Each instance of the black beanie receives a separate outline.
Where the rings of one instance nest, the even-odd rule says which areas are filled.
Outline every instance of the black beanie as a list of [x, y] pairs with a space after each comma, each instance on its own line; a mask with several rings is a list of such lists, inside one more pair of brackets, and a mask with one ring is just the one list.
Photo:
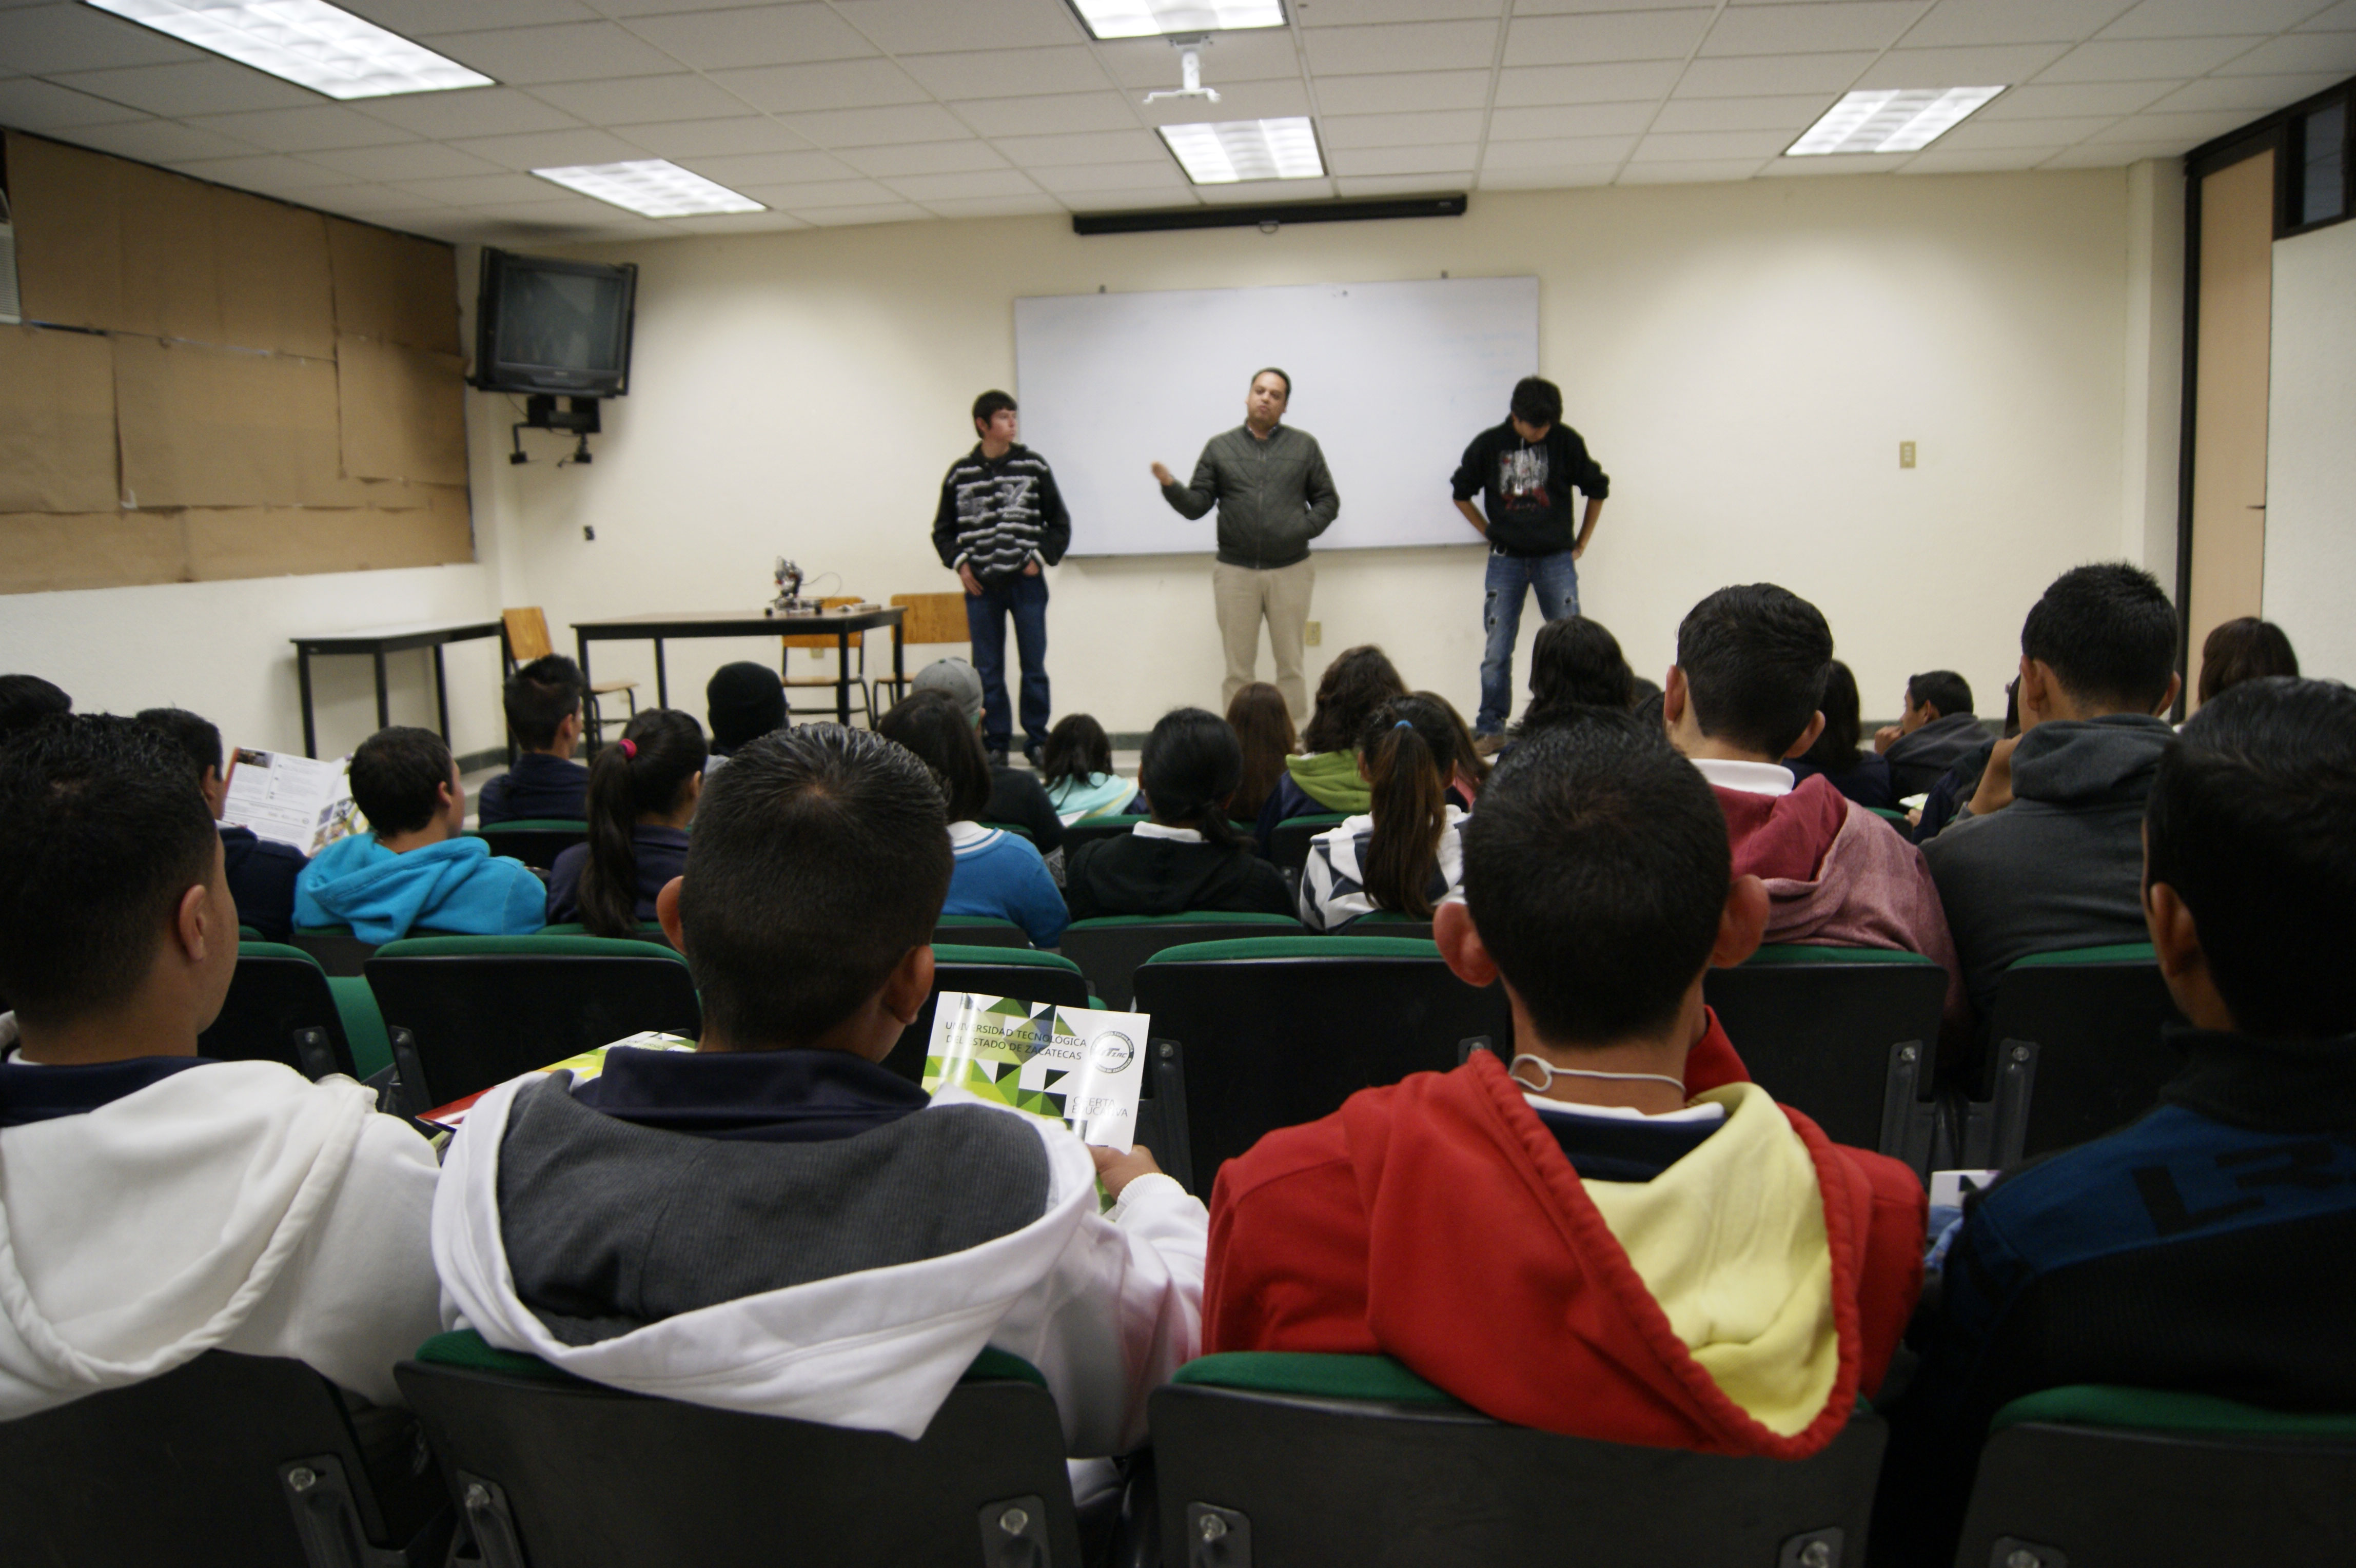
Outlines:
[[754, 739], [787, 725], [786, 702], [779, 674], [759, 663], [741, 661], [726, 664], [715, 671], [707, 684], [707, 714], [715, 754], [731, 754]]

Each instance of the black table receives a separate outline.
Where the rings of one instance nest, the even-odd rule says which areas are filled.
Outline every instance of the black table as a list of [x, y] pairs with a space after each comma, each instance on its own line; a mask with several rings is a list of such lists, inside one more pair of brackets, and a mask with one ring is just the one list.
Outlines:
[[296, 648], [305, 756], [317, 757], [310, 661], [315, 654], [368, 654], [373, 657], [378, 724], [380, 730], [390, 725], [386, 655], [429, 647], [433, 651], [439, 732], [447, 745], [450, 729], [442, 647], [447, 643], [502, 636], [502, 622], [495, 619], [440, 625], [421, 625], [291, 639]]
[[573, 624], [584, 682], [590, 676], [590, 644], [595, 640], [650, 640], [654, 646], [659, 705], [669, 707], [663, 640], [677, 638], [805, 636], [832, 632], [838, 640], [837, 681], [838, 719], [847, 727], [850, 722], [850, 639], [852, 634], [888, 626], [892, 631], [893, 676], [896, 685], [905, 678], [902, 628], [905, 607], [897, 606], [862, 610], [834, 609], [806, 616], [772, 616], [758, 612], [712, 611], [639, 615]]

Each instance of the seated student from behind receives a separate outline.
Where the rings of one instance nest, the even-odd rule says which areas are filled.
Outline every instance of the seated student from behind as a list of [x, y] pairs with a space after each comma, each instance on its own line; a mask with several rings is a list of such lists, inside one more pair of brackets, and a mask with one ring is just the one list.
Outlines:
[[1801, 757], [1787, 758], [1785, 765], [1798, 781], [1820, 774], [1846, 798], [1869, 809], [1894, 809], [1895, 799], [1890, 767], [1880, 754], [1859, 745], [1861, 733], [1860, 697], [1853, 672], [1839, 660], [1831, 660], [1820, 709], [1826, 722], [1815, 743]]
[[1312, 844], [1299, 888], [1298, 914], [1312, 929], [1331, 930], [1379, 909], [1428, 920], [1438, 904], [1457, 890], [1462, 875], [1461, 829], [1468, 814], [1446, 798], [1460, 745], [1459, 722], [1444, 703], [1420, 693], [1387, 701], [1368, 714], [1357, 740], [1357, 763], [1369, 785], [1370, 809], [1320, 834]]
[[1055, 946], [1072, 917], [1037, 847], [1014, 834], [981, 824], [990, 800], [991, 769], [980, 736], [953, 698], [939, 690], [918, 690], [886, 712], [875, 725], [876, 732], [914, 753], [934, 779], [945, 800], [955, 865], [943, 914], [1005, 919], [1022, 927], [1033, 946], [1044, 949]]
[[[1204, 709], [1182, 707], [1162, 717], [1143, 747], [1141, 772], [1151, 807], [1151, 820], [1135, 824], [1128, 834], [1092, 841], [1071, 853], [1064, 893], [1074, 919], [1121, 915], [1151, 916], [1197, 911], [1291, 913], [1291, 900], [1280, 871], [1257, 855], [1226, 814], [1244, 768], [1240, 740], [1227, 722]], [[1051, 731], [1048, 753], [1055, 756], [1055, 736]]]
[[546, 915], [550, 924], [582, 922], [591, 934], [612, 938], [637, 938], [642, 922], [655, 918], [655, 896], [683, 869], [691, 822], [703, 788], [707, 753], [702, 732], [690, 714], [656, 707], [631, 718], [619, 742], [601, 751], [590, 768], [587, 842], [563, 850], [555, 859], [547, 891]]
[[488, 935], [530, 934], [544, 924], [547, 887], [521, 861], [491, 855], [485, 840], [464, 835], [464, 789], [451, 752], [434, 733], [415, 727], [392, 726], [369, 736], [353, 754], [348, 772], [353, 800], [371, 829], [334, 842], [312, 859], [297, 878], [294, 924], [301, 928], [349, 926], [359, 941], [381, 945], [421, 927], [438, 933]]
[[576, 662], [563, 655], [549, 654], [519, 667], [504, 684], [503, 701], [509, 726], [520, 753], [509, 770], [485, 782], [477, 797], [477, 818], [480, 824], [528, 819], [582, 820], [587, 783], [586, 768], [572, 759], [580, 746], [585, 682]]
[[2356, 1412], [2356, 1358], [2349, 1350], [2349, 1303], [2356, 1297], [2356, 692], [2339, 682], [2274, 678], [2240, 684], [2202, 707], [2159, 757], [2144, 818], [2142, 908], [2169, 991], [2191, 1025], [2169, 1033], [2186, 1063], [2154, 1111], [2117, 1132], [2017, 1170], [1972, 1203], [1946, 1257], [1939, 1305], [1913, 1336], [1924, 1359], [1893, 1415], [1892, 1444], [1873, 1547], [1916, 1545], [1950, 1563], [1977, 1453], [1995, 1412], [2017, 1396], [2065, 1384], [2108, 1384], [2210, 1394], [2285, 1411]]
[[1345, 650], [1321, 676], [1312, 716], [1301, 736], [1301, 754], [1289, 756], [1257, 819], [1256, 838], [1261, 854], [1269, 854], [1276, 825], [1292, 817], [1330, 812], [1362, 813], [1369, 810], [1369, 787], [1357, 761], [1356, 740], [1370, 713], [1387, 700], [1408, 694], [1404, 682], [1382, 649], [1370, 643]]
[[1436, 936], [1451, 970], [1472, 985], [1504, 981], [1518, 1053], [1510, 1070], [1484, 1049], [1458, 1069], [1360, 1091], [1332, 1117], [1272, 1133], [1221, 1169], [1215, 1189], [1205, 1326], [1207, 1349], [1384, 1353], [1497, 1420], [1613, 1442], [1797, 1458], [1824, 1445], [1880, 1379], [1918, 1293], [1925, 1199], [1913, 1174], [1893, 1160], [1830, 1144], [1812, 1122], [1749, 1083], [1701, 993], [1707, 967], [1740, 961], [1757, 947], [1767, 900], [1756, 877], [1731, 877], [1723, 821], [1703, 782], [1633, 716], [1609, 714], [1529, 733], [1501, 763], [1466, 830], [1466, 900], [1440, 906]]
[[1138, 787], [1113, 773], [1110, 740], [1101, 725], [1091, 714], [1073, 714], [1057, 722], [1049, 732], [1041, 754], [1039, 779], [1061, 822], [1066, 825], [1089, 817], [1126, 814], [1137, 809]]
[[788, 726], [788, 715], [779, 672], [754, 661], [738, 661], [720, 666], [707, 682], [707, 712], [711, 738], [706, 772], [717, 770], [734, 752], [761, 736]]
[[197, 1039], [219, 1015], [237, 965], [239, 916], [223, 875], [223, 845], [183, 755], [163, 735], [126, 718], [63, 719], [0, 750], [0, 991], [16, 1005], [0, 1020], [0, 1422], [162, 1374], [210, 1349], [299, 1359], [367, 1401], [398, 1402], [392, 1368], [437, 1327], [437, 1289], [427, 1240], [437, 1169], [431, 1147], [397, 1119], [375, 1114], [372, 1092], [340, 1076], [314, 1083], [279, 1063], [200, 1058]]
[[[1022, 826], [1043, 856], [1055, 854], [1063, 845], [1062, 819], [1036, 773], [993, 758], [986, 746], [983, 755], [990, 771], [991, 791], [978, 820]], [[911, 693], [932, 693], [948, 698], [960, 711], [980, 741], [986, 717], [982, 683], [975, 669], [963, 659], [938, 660], [917, 673], [911, 682]]]
[[1902, 799], [1927, 792], [1946, 771], [1987, 743], [1987, 734], [1973, 711], [1973, 694], [1965, 677], [1952, 671], [1933, 671], [1911, 676], [1904, 690], [1901, 722], [1877, 729], [1871, 744], [1889, 764], [1893, 795]]
[[[1027, 1359], [1045, 1376], [1074, 1456], [1124, 1453], [1143, 1439], [1147, 1394], [1198, 1351], [1205, 1211], [1140, 1148], [1128, 1156], [1085, 1146], [1061, 1124], [951, 1089], [934, 1099], [880, 1064], [923, 1007], [935, 978], [930, 938], [952, 871], [940, 792], [915, 757], [874, 734], [824, 724], [761, 738], [739, 752], [708, 789], [683, 876], [661, 896], [662, 924], [692, 969], [702, 1000], [703, 1035], [696, 1052], [610, 1051], [601, 1077], [576, 1088], [566, 1074], [503, 1084], [477, 1103], [450, 1148], [434, 1249], [455, 1314], [496, 1346], [530, 1352], [605, 1384], [717, 1406], [916, 1436], [979, 1351], [991, 1347]], [[1098, 1213], [1098, 1174], [1115, 1205]]]
[[[224, 851], [227, 883], [236, 902], [241, 924], [253, 928], [266, 940], [284, 942], [291, 934], [296, 880], [308, 857], [290, 844], [261, 839], [246, 827], [223, 825], [218, 829]], [[224, 752], [218, 728], [199, 716], [179, 708], [156, 708], [139, 712], [136, 721], [156, 729], [173, 741], [189, 759], [208, 808], [218, 822], [224, 811], [228, 787], [223, 768]]]

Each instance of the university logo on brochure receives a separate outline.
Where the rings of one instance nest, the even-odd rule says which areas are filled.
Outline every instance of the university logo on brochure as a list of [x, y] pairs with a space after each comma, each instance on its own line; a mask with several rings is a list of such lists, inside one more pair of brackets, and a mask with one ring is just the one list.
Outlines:
[[1146, 1015], [1064, 1007], [975, 993], [943, 992], [938, 1000], [921, 1085], [929, 1094], [949, 1086], [1028, 1112], [1064, 1122], [1086, 1142], [1127, 1152], [1132, 1144], [1143, 1067], [1134, 1041], [1145, 1036], [1150, 1021]]

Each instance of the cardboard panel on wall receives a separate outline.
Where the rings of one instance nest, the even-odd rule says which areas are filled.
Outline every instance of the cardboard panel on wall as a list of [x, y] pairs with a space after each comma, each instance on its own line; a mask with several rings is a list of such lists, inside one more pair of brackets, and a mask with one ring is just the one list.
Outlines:
[[112, 338], [125, 496], [140, 507], [288, 505], [337, 497], [336, 373], [332, 362], [224, 349], [129, 336]]
[[368, 337], [443, 354], [459, 354], [459, 317], [454, 247], [332, 217], [327, 221], [335, 292], [336, 326], [338, 334]]
[[0, 512], [46, 511], [66, 513], [115, 510], [118, 500], [112, 358], [108, 339], [92, 334], [0, 326]]
[[[120, 164], [121, 309], [111, 329], [210, 343], [230, 343], [224, 334], [217, 253], [216, 212], [221, 188], [138, 164]], [[249, 343], [239, 346], [266, 348], [271, 344]]]
[[16, 231], [23, 310], [26, 318], [66, 326], [103, 328], [117, 326], [121, 312], [120, 172], [127, 166], [105, 156], [11, 132], [5, 137], [10, 202]]
[[458, 358], [364, 338], [342, 336], [337, 346], [343, 468], [348, 475], [369, 478], [401, 478], [433, 484], [465, 484], [467, 475], [463, 391], [463, 362]]
[[466, 490], [462, 488], [437, 489], [431, 507], [396, 513], [366, 510], [252, 509], [192, 510], [186, 514], [190, 567], [194, 580], [208, 581], [284, 575], [304, 575], [468, 563], [474, 558]]
[[132, 512], [110, 510], [97, 513], [0, 513], [0, 595], [179, 582], [190, 579], [181, 514], [176, 511]]
[[221, 342], [323, 360], [334, 355], [334, 301], [325, 219], [321, 214], [225, 188], [212, 189], [211, 215], [218, 271]]

